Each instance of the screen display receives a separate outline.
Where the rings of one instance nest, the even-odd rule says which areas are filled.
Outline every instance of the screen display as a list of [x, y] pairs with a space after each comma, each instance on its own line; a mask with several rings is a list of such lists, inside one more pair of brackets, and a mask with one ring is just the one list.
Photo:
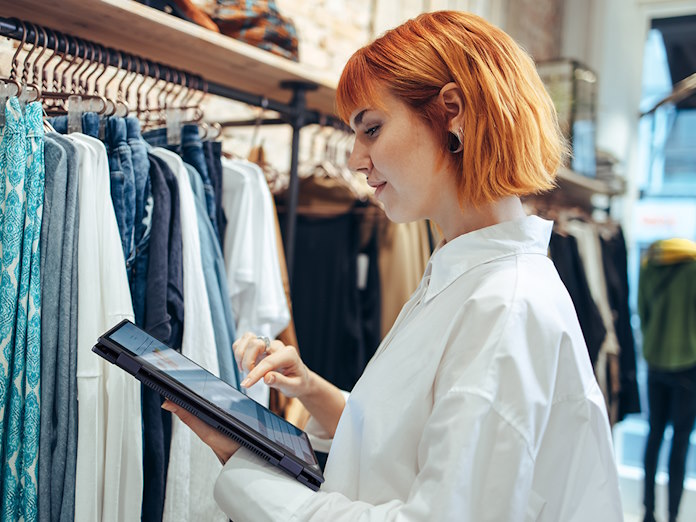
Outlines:
[[109, 335], [109, 339], [158, 369], [241, 422], [287, 450], [305, 462], [315, 464], [315, 458], [304, 433], [296, 427], [271, 412], [230, 385], [215, 376], [178, 352], [165, 345], [131, 323], [124, 323], [124, 325]]

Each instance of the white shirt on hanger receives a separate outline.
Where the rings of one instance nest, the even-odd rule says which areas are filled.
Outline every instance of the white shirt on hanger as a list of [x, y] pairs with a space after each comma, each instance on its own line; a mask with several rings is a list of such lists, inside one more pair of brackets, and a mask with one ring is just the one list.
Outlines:
[[91, 349], [100, 335], [123, 319], [134, 320], [132, 305], [121, 242], [111, 197], [108, 161], [104, 145], [98, 140], [82, 134], [69, 134], [80, 153], [79, 179], [78, 280], [78, 346], [77, 350], [78, 424], [75, 520], [81, 522], [136, 520], [140, 518], [143, 485], [141, 411], [139, 382], [93, 353]]
[[[165, 161], [174, 174], [178, 182], [182, 231], [184, 295], [184, 325], [182, 347], [182, 354], [191, 359], [215, 375], [220, 376], [212, 321], [200, 254], [200, 241], [194, 197], [187, 171], [182, 159], [177, 154], [162, 148], [156, 148], [151, 152]], [[208, 447], [173, 415], [172, 420], [172, 431], [163, 520], [167, 522], [202, 520], [225, 522], [226, 518], [209, 496], [209, 491], [221, 466], [217, 458]]]
[[[228, 220], [224, 241], [224, 254], [231, 301], [237, 324], [237, 337], [250, 332], [273, 339], [289, 324], [290, 316], [281, 276], [277, 246], [273, 203], [271, 194], [262, 171], [258, 166], [250, 162], [223, 158], [223, 191], [222, 204]], [[259, 382], [248, 391], [249, 395], [260, 403], [268, 405], [269, 390], [263, 382]]]
[[280, 520], [349, 522], [374, 520], [483, 522], [498, 521], [586, 522], [623, 520], [611, 438], [604, 401], [596, 383], [573, 305], [551, 261], [546, 256], [552, 224], [534, 216], [467, 233], [440, 247], [432, 256], [421, 284], [406, 305], [350, 395], [335, 433], [325, 473], [326, 483], [315, 493], [242, 448], [226, 463], [215, 487], [215, 499], [235, 522]]

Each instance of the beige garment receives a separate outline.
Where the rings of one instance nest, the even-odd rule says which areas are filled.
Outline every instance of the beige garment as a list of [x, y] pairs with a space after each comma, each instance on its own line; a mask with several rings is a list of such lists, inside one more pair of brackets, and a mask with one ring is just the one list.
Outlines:
[[595, 373], [601, 390], [605, 397], [611, 425], [618, 421], [618, 395], [620, 391], [620, 372], [618, 359], [620, 351], [620, 347], [614, 325], [614, 315], [608, 300], [606, 281], [601, 254], [601, 244], [598, 233], [598, 227], [592, 223], [588, 223], [577, 220], [570, 220], [565, 225], [565, 230], [576, 239], [579, 252], [587, 278], [590, 291], [600, 313], [607, 333], [599, 352], [595, 367]]
[[[337, 216], [351, 211], [356, 204], [356, 197], [344, 180], [326, 176], [312, 176], [299, 179], [298, 214], [308, 215], [316, 213], [322, 217]], [[276, 196], [279, 206], [287, 203], [288, 193], [283, 193]]]
[[430, 256], [430, 244], [428, 236], [428, 226], [426, 221], [420, 221], [408, 223], [394, 223], [386, 220], [380, 228], [379, 245], [379, 269], [381, 289], [381, 303], [382, 307], [381, 318], [382, 338], [390, 330], [403, 306], [418, 286]]

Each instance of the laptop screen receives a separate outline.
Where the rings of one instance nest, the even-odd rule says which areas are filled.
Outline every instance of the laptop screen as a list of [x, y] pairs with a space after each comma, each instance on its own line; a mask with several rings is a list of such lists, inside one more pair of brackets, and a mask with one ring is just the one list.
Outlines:
[[235, 388], [198, 365], [186, 357], [157, 340], [131, 323], [127, 322], [110, 334], [108, 338], [136, 356], [141, 361], [155, 367], [212, 404], [225, 411], [237, 420], [284, 448], [302, 461], [316, 465], [314, 454], [304, 433], [292, 424], [274, 414]]

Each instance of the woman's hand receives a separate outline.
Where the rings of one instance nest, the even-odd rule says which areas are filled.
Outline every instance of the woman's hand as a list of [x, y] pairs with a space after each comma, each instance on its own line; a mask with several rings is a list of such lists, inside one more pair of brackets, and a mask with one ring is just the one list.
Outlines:
[[288, 345], [284, 345], [281, 341], [272, 340], [267, 348], [264, 340], [251, 333], [246, 333], [233, 344], [233, 348], [235, 359], [240, 370], [248, 373], [247, 377], [242, 381], [241, 385], [248, 388], [261, 379], [270, 387], [275, 388], [288, 397], [300, 397], [309, 390], [310, 382], [310, 373], [302, 361], [296, 348]]
[[236, 442], [183, 408], [168, 400], [162, 404], [162, 408], [174, 414], [196, 434], [204, 443], [210, 447], [223, 465], [241, 446]]

